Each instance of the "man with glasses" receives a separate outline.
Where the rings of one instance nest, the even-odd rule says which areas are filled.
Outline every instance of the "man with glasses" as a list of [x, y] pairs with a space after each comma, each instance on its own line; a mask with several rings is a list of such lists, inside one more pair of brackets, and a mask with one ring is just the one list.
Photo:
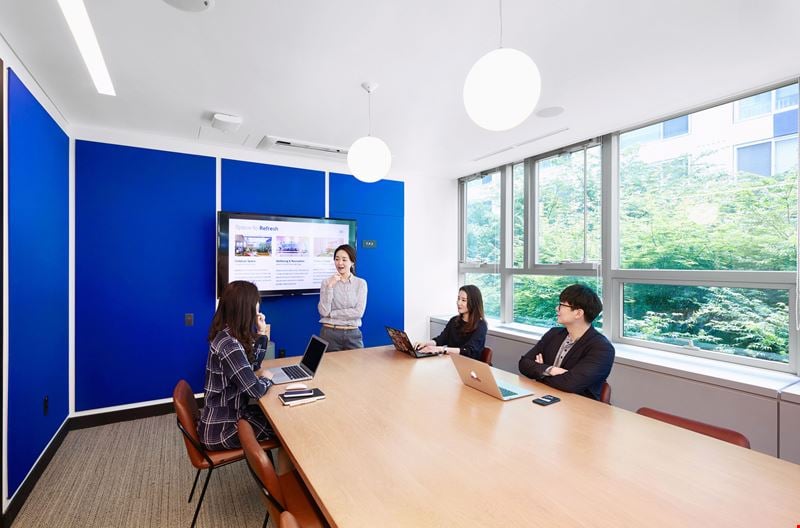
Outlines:
[[602, 386], [611, 371], [615, 355], [614, 347], [603, 335], [593, 328], [591, 322], [602, 312], [602, 304], [599, 298], [591, 288], [581, 284], [573, 284], [562, 291], [559, 298], [559, 303], [556, 307], [557, 321], [563, 327], [554, 327], [544, 334], [537, 344], [519, 360], [519, 369], [521, 373], [557, 389], [578, 394], [599, 400]]

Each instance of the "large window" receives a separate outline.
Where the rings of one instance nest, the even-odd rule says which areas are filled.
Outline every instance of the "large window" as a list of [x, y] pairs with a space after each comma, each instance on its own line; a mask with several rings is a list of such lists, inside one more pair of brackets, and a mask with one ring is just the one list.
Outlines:
[[[636, 137], [639, 132], [635, 130], [620, 135], [619, 167], [619, 196], [620, 263], [622, 268], [638, 269], [713, 270], [751, 270], [770, 271], [796, 269], [796, 222], [797, 138], [776, 141], [771, 123], [734, 123], [728, 118], [732, 102], [692, 114], [693, 130], [678, 143], [666, 140], [641, 142], [627, 139], [629, 135]], [[774, 90], [747, 99], [773, 101]], [[688, 171], [685, 164], [666, 163], [678, 157], [688, 160]]]
[[459, 267], [462, 282], [477, 283], [484, 293], [487, 314], [503, 325], [536, 333], [555, 324], [555, 306], [560, 290], [577, 281], [595, 288], [603, 299], [605, 310], [595, 325], [617, 342], [798, 373], [797, 280], [798, 83], [794, 83], [634, 129], [621, 132], [510, 164], [462, 180], [462, 257]]
[[499, 263], [500, 245], [500, 172], [495, 171], [470, 180], [466, 184], [466, 261], [482, 263]]
[[[569, 276], [527, 275], [517, 275], [512, 278], [514, 291], [513, 322], [545, 328], [556, 326], [556, 307], [559, 302], [559, 293], [570, 284], [583, 283], [595, 290], [598, 295], [602, 295], [601, 282], [595, 277]], [[599, 329], [602, 325], [602, 314], [593, 324]]]
[[465, 276], [464, 284], [473, 284], [479, 288], [483, 299], [485, 316], [490, 319], [500, 319], [500, 275], [492, 273], [467, 273]]
[[537, 248], [536, 263], [553, 264], [567, 261], [576, 262], [599, 261], [601, 232], [600, 211], [600, 145], [583, 148], [536, 161], [537, 201]]
[[623, 295], [624, 317], [623, 322], [624, 336], [644, 340], [681, 346], [689, 351], [702, 350], [768, 360], [786, 364], [789, 357], [789, 330], [788, 291], [748, 288], [703, 287], [654, 284], [624, 284]]

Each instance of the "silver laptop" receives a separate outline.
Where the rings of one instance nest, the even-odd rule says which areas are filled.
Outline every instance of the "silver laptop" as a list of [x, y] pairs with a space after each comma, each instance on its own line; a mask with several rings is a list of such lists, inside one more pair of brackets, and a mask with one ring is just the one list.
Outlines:
[[534, 394], [531, 390], [501, 382], [497, 382], [494, 376], [492, 367], [485, 363], [457, 354], [452, 354], [450, 356], [458, 373], [463, 383], [468, 386], [502, 400], [509, 400], [532, 395]]
[[294, 382], [309, 380], [313, 378], [328, 346], [328, 342], [315, 335], [312, 335], [300, 363], [273, 369], [273, 376], [272, 380], [273, 384], [284, 384]]

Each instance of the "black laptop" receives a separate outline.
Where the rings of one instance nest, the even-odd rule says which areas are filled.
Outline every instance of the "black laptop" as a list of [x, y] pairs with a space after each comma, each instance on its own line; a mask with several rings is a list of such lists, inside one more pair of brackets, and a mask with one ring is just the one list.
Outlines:
[[422, 352], [414, 347], [404, 331], [386, 326], [386, 330], [396, 349], [401, 352], [408, 354], [415, 358], [430, 357], [439, 355], [443, 352]]

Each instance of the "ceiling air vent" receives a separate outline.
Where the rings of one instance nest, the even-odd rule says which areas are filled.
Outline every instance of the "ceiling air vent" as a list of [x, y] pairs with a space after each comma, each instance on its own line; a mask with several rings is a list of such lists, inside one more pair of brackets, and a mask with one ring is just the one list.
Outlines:
[[306, 141], [268, 136], [264, 136], [258, 144], [256, 148], [276, 152], [291, 153], [297, 155], [302, 155], [337, 159], [342, 160], [346, 159], [348, 152], [346, 148], [319, 144]]

